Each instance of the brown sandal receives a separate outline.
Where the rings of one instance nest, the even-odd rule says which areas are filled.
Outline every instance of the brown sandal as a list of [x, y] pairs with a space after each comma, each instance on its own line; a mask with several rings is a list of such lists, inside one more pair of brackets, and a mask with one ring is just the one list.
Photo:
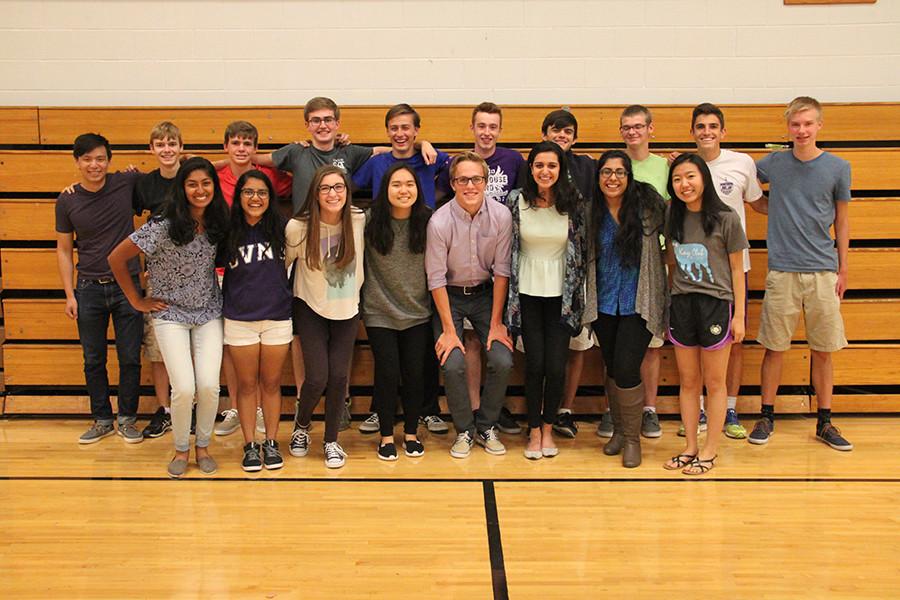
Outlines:
[[714, 462], [717, 457], [717, 455], [709, 459], [702, 459], [696, 458], [687, 466], [681, 472], [686, 475], [695, 476], [703, 475], [710, 471], [715, 466]]
[[672, 457], [668, 462], [663, 465], [663, 468], [667, 470], [675, 470], [682, 469], [692, 464], [697, 457], [697, 454], [692, 455], [686, 454], [680, 454]]

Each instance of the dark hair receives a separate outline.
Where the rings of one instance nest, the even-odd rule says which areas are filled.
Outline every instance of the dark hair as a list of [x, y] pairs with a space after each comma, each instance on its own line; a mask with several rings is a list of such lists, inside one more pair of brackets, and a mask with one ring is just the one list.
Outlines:
[[[634, 179], [631, 158], [623, 150], [610, 150], [603, 153], [598, 160], [597, 181], [599, 188], [599, 174], [604, 165], [611, 160], [618, 159], [622, 161], [627, 174], [627, 181], [618, 215], [619, 226], [614, 241], [615, 248], [623, 265], [630, 267], [636, 267], [640, 265], [642, 237], [646, 235], [652, 235], [659, 232], [645, 231], [644, 220], [645, 215], [658, 215], [658, 219], [651, 219], [651, 222], [661, 222], [665, 207], [665, 201], [651, 185]], [[604, 211], [595, 211], [594, 227], [595, 235], [599, 228]], [[608, 214], [609, 208], [601, 186], [597, 194], [601, 204]]]
[[183, 163], [177, 173], [159, 219], [169, 219], [169, 236], [176, 245], [182, 246], [191, 242], [197, 234], [198, 226], [190, 213], [190, 208], [184, 188], [186, 179], [194, 172], [200, 170], [207, 174], [214, 183], [213, 199], [203, 212], [203, 224], [210, 243], [217, 244], [224, 240], [228, 232], [228, 209], [215, 168], [207, 159], [200, 157], [193, 157]]
[[257, 128], [250, 122], [240, 120], [229, 123], [226, 128], [224, 134], [224, 144], [227, 145], [231, 139], [238, 138], [244, 138], [251, 139], [254, 145], [257, 146], [259, 136]]
[[266, 174], [254, 168], [242, 174], [235, 185], [234, 200], [231, 209], [231, 226], [223, 250], [223, 255], [228, 263], [238, 257], [240, 245], [246, 240], [250, 227], [247, 222], [241, 200], [241, 192], [249, 179], [256, 179], [264, 182], [269, 194], [269, 200], [268, 205], [257, 225], [263, 234], [263, 238], [278, 260], [284, 257], [285, 245], [285, 221], [276, 207], [277, 197], [270, 179]]
[[500, 116], [501, 124], [502, 126], [502, 110], [496, 103], [490, 102], [482, 102], [473, 108], [471, 121], [474, 125], [476, 115], [480, 112], [488, 114], [495, 114]]
[[557, 180], [553, 185], [551, 189], [554, 195], [554, 204], [558, 213], [567, 215], [576, 208], [580, 198], [579, 193], [570, 180], [568, 167], [565, 153], [558, 144], [548, 141], [542, 141], [534, 146], [530, 152], [527, 161], [528, 173], [523, 182], [522, 187], [523, 196], [529, 208], [533, 208], [536, 204], [538, 193], [538, 188], [532, 173], [532, 167], [535, 159], [538, 154], [549, 152], [554, 154], [557, 158], [559, 163], [559, 175]]
[[76, 160], [82, 156], [102, 146], [106, 149], [107, 160], [111, 158], [112, 154], [109, 142], [105, 137], [97, 133], [85, 133], [76, 137], [73, 144], [73, 155]]
[[411, 208], [411, 213], [409, 221], [409, 251], [415, 254], [422, 254], [425, 250], [427, 224], [432, 212], [426, 204], [420, 180], [414, 170], [404, 162], [397, 162], [390, 167], [382, 177], [380, 186], [370, 209], [370, 218], [365, 229], [365, 239], [367, 244], [382, 255], [387, 255], [392, 251], [394, 239], [394, 233], [391, 223], [391, 205], [389, 200], [388, 193], [391, 178], [398, 171], [405, 170], [413, 176], [417, 189], [417, 197]]
[[385, 118], [385, 127], [388, 127], [390, 120], [398, 116], [409, 114], [414, 116], [413, 117], [414, 128], [420, 128], [420, 117], [416, 110], [413, 107], [406, 103], [403, 103], [392, 106], [387, 112]]
[[352, 213], [354, 209], [351, 203], [351, 183], [346, 171], [333, 165], [323, 165], [315, 171], [307, 193], [307, 202], [294, 218], [306, 222], [306, 231], [305, 244], [305, 262], [307, 267], [312, 270], [323, 270], [322, 252], [320, 242], [320, 226], [321, 218], [320, 213], [318, 188], [325, 177], [335, 173], [341, 177], [346, 187], [346, 202], [342, 210], [342, 238], [333, 264], [336, 269], [343, 269], [355, 259], [355, 245], [352, 224]]
[[542, 135], [546, 135], [548, 128], [551, 126], [556, 129], [561, 129], [571, 125], [574, 129], [574, 138], [577, 138], [578, 130], [578, 124], [576, 118], [570, 111], [563, 109], [553, 111], [546, 115], [541, 126], [541, 131]]
[[720, 213], [731, 210], [717, 195], [710, 171], [704, 160], [695, 153], [685, 153], [678, 156], [671, 165], [667, 188], [671, 198], [670, 211], [666, 234], [668, 238], [678, 242], [682, 242], [684, 217], [686, 210], [686, 205], [676, 195], [672, 181], [675, 169], [683, 163], [689, 162], [697, 166], [701, 174], [704, 188], [701, 200], [701, 216], [704, 233], [708, 236], [712, 234], [715, 226], [721, 220]]
[[725, 118], [721, 109], [712, 103], [702, 103], [694, 107], [692, 114], [691, 128], [693, 129], [694, 126], [698, 117], [706, 115], [712, 115], [717, 117], [719, 121], [720, 127], [724, 129], [725, 125]]

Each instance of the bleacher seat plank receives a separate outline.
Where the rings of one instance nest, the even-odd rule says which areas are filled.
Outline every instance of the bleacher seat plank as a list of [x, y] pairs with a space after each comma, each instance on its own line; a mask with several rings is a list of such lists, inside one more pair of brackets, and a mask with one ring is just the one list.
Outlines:
[[[0, 253], [0, 261], [2, 265], [3, 281], [5, 289], [61, 290], [62, 286], [60, 281], [56, 253], [56, 249], [8, 248], [1, 248]], [[74, 256], [77, 265], [77, 249]]]
[[[851, 201], [849, 207], [850, 234], [851, 240], [891, 240], [900, 239], [900, 199], [894, 198], [859, 198]], [[747, 205], [747, 235], [749, 240], [758, 241], [767, 239], [767, 216], [756, 212]]]
[[846, 348], [833, 354], [834, 380], [834, 385], [897, 385], [900, 380], [900, 363], [897, 359], [900, 346], [893, 344], [886, 344], [858, 345], [852, 344]]
[[4, 124], [0, 132], [0, 144], [18, 145], [23, 144], [39, 144], [39, 116], [37, 107], [2, 107], [0, 111], [0, 121]]
[[[187, 143], [222, 143], [224, 129], [228, 122], [239, 119], [249, 120], [257, 126], [264, 141], [294, 140], [306, 135], [301, 107], [274, 106], [270, 107], [147, 107], [41, 108], [39, 112], [41, 139], [42, 144], [71, 144], [75, 136], [86, 131], [99, 131], [115, 144], [144, 144], [153, 125], [162, 120], [171, 120], [180, 127]], [[826, 125], [819, 136], [822, 141], [861, 141], [900, 140], [900, 105], [893, 103], [825, 104]], [[780, 105], [738, 104], [721, 105], [726, 115], [727, 140], [776, 143], [785, 141], [784, 107]], [[471, 105], [418, 105], [417, 109], [422, 117], [422, 137], [438, 143], [470, 140]], [[625, 105], [571, 105], [570, 109], [579, 119], [579, 139], [599, 143], [616, 143], [621, 141], [618, 130], [619, 116]], [[384, 115], [388, 106], [342, 106], [342, 128], [358, 143], [381, 143], [385, 142]], [[546, 105], [504, 106], [504, 123], [503, 140], [510, 143], [540, 140], [540, 124], [547, 113], [557, 107]], [[654, 118], [656, 142], [690, 142], [690, 121], [692, 105], [650, 105]]]
[[[896, 289], [900, 286], [900, 279], [896, 275], [900, 270], [900, 248], [851, 248], [848, 255], [849, 267], [849, 290]], [[750, 254], [752, 269], [749, 274], [750, 290], [765, 290], [765, 280], [767, 272], [767, 251], [762, 249], [751, 249]]]
[[[836, 413], [869, 413], [900, 412], [900, 394], [835, 394], [832, 398], [832, 411]], [[811, 403], [811, 410], [818, 410], [817, 395], [812, 395], [810, 399]], [[884, 444], [890, 444], [892, 440], [886, 439]]]
[[11, 240], [20, 241], [43, 241], [56, 239], [55, 228], [55, 200], [44, 199], [37, 200], [0, 199], [0, 240], [7, 241]]

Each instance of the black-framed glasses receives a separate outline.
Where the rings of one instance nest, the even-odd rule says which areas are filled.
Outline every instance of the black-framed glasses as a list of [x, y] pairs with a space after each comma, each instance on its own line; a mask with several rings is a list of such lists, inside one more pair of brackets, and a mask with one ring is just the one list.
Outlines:
[[646, 129], [649, 125], [642, 123], [638, 124], [632, 125], [627, 126], [623, 125], [619, 128], [621, 133], [627, 133], [632, 130], [639, 133]]
[[330, 116], [328, 117], [313, 117], [308, 119], [308, 123], [314, 126], [318, 126], [324, 123], [324, 124], [329, 125], [333, 125], [336, 121], [335, 117]]
[[328, 195], [332, 190], [337, 194], [341, 194], [346, 190], [347, 186], [343, 183], [336, 183], [338, 184], [328, 185], [323, 184], [318, 186], [318, 190], [320, 195]]
[[471, 177], [457, 177], [453, 179], [454, 183], [459, 186], [464, 187], [471, 183], [478, 186], [486, 182], [486, 177], [482, 176], [473, 176]]
[[612, 169], [610, 168], [601, 168], [600, 173], [601, 177], [605, 179], [609, 178], [614, 175], [619, 179], [623, 179], [627, 177], [628, 171], [623, 168]]
[[247, 199], [251, 199], [255, 196], [262, 200], [269, 199], [269, 191], [266, 189], [262, 189], [256, 190], [248, 188], [241, 189], [241, 196]]

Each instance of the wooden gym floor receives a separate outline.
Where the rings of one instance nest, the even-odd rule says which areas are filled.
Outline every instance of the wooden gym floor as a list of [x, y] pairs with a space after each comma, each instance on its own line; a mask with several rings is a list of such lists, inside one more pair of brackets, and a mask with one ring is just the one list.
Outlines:
[[814, 418], [782, 418], [768, 447], [723, 439], [717, 468], [699, 481], [661, 469], [664, 459], [682, 449], [674, 421], [663, 421], [663, 438], [643, 441], [644, 465], [631, 471], [601, 453], [593, 424], [583, 423], [577, 440], [557, 440], [562, 451], [556, 459], [531, 462], [522, 457], [523, 437], [502, 436], [510, 452], [501, 457], [487, 456], [477, 446], [469, 460], [453, 460], [447, 453], [452, 437], [425, 434], [426, 456], [387, 464], [374, 456], [376, 438], [353, 430], [340, 436], [349, 458], [343, 470], [326, 470], [321, 454], [322, 423], [313, 426], [313, 451], [303, 460], [288, 456], [289, 422], [283, 422], [279, 437], [287, 459], [282, 470], [249, 476], [239, 469], [241, 434], [216, 439], [212, 448], [220, 466], [218, 475], [206, 479], [193, 470], [187, 481], [168, 481], [164, 470], [171, 453], [171, 434], [130, 447], [114, 436], [86, 448], [75, 443], [88, 421], [0, 419], [0, 598], [325, 598], [512, 599], [585, 598], [900, 598], [900, 455], [896, 436], [900, 417], [837, 417], [836, 422], [857, 448], [848, 454], [834, 451], [813, 439]]

